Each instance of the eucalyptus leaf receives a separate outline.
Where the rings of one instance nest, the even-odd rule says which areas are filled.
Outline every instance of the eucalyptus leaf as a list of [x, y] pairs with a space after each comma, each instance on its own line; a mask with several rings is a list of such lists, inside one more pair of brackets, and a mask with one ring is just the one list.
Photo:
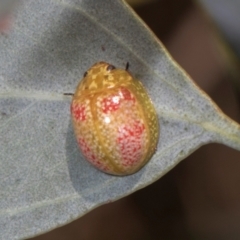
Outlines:
[[[114, 201], [150, 184], [158, 179], [200, 146], [212, 142], [222, 143], [240, 151], [240, 127], [222, 113], [210, 99], [191, 81], [189, 77], [171, 58], [162, 45], [130, 8], [122, 0], [24, 0], [16, 13], [13, 29], [6, 35], [0, 35], [0, 177], [0, 239], [20, 239], [37, 235], [72, 221], [104, 203]], [[99, 61], [105, 61], [121, 68], [125, 68], [126, 62], [130, 62], [130, 72], [144, 84], [157, 110], [161, 130], [157, 151], [148, 164], [137, 173], [126, 177], [116, 177], [105, 174], [97, 170], [84, 160], [78, 148], [73, 131], [70, 116], [71, 97], [63, 93], [73, 93], [84, 72], [93, 64]]]

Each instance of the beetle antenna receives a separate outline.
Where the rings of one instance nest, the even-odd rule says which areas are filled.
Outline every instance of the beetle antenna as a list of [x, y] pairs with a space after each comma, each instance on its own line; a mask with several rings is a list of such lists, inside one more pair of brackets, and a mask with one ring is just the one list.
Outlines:
[[126, 65], [125, 70], [128, 71], [130, 64], [129, 66], [129, 62], [127, 62]]

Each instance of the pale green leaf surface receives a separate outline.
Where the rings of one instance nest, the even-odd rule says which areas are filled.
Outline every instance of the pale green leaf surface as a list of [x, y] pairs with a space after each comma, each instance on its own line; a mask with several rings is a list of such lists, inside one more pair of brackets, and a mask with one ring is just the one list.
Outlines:
[[[211, 142], [219, 142], [240, 150], [240, 131], [239, 126], [218, 112], [207, 96], [198, 89], [170, 58], [159, 43], [125, 4], [118, 0], [29, 0], [25, 0], [16, 15], [16, 22], [9, 34], [0, 36], [0, 178], [0, 239], [18, 239], [42, 233], [76, 219], [99, 205], [118, 199], [154, 182], [192, 152], [204, 144]], [[69, 109], [71, 97], [62, 95], [64, 92], [73, 92], [84, 72], [94, 63], [99, 61], [106, 61], [123, 68], [128, 60], [132, 74], [142, 81], [151, 97], [158, 113], [161, 131], [157, 152], [146, 166], [136, 174], [125, 177], [116, 177], [104, 174], [91, 166], [82, 158], [76, 143], [72, 128]]]

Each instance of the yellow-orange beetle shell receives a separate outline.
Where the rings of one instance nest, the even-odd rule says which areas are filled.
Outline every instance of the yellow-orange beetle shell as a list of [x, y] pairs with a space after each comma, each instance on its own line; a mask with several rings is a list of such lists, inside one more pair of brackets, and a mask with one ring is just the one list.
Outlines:
[[72, 100], [71, 109], [72, 120], [75, 134], [80, 148], [83, 154], [88, 161], [100, 170], [113, 175], [128, 175], [134, 173], [147, 163], [154, 153], [157, 146], [159, 135], [159, 128], [157, 115], [153, 105], [146, 91], [140, 81], [134, 79], [128, 71], [123, 69], [117, 69], [110, 64], [104, 62], [100, 62], [93, 65], [84, 75], [83, 79], [78, 85]]

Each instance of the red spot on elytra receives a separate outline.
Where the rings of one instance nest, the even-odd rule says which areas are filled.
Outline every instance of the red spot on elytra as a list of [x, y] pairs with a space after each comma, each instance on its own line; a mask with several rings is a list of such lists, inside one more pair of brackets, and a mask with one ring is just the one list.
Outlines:
[[137, 120], [136, 120], [133, 125], [133, 128], [135, 136], [141, 136], [141, 135], [145, 129], [145, 125], [139, 121]]
[[133, 94], [131, 94], [131, 92], [127, 89], [123, 87], [121, 87], [121, 93], [124, 100], [133, 101], [135, 101], [135, 98]]
[[71, 112], [76, 120], [78, 121], [82, 121], [86, 120], [86, 111], [85, 106], [80, 104], [74, 103], [71, 106]]
[[125, 125], [119, 128], [118, 130], [118, 134], [117, 143], [120, 149], [121, 154], [123, 162], [122, 161], [123, 166], [127, 166], [126, 167], [134, 165], [140, 161], [144, 153], [143, 139], [142, 139], [145, 132], [145, 128], [144, 124], [137, 120], [132, 124], [130, 125]]
[[120, 97], [117, 95], [113, 95], [108, 97], [102, 100], [102, 111], [107, 114], [108, 113], [118, 110], [120, 103]]
[[100, 170], [107, 171], [109, 170], [109, 168], [97, 158], [97, 157], [92, 151], [86, 142], [83, 138], [78, 138], [78, 143], [81, 150], [85, 158], [96, 167], [100, 169]]
[[111, 95], [105, 98], [104, 97], [101, 104], [102, 106], [102, 110], [105, 114], [113, 112], [119, 109], [121, 102], [126, 101], [131, 101], [135, 102], [135, 98], [134, 96], [130, 91], [123, 87], [121, 87], [119, 93]]

